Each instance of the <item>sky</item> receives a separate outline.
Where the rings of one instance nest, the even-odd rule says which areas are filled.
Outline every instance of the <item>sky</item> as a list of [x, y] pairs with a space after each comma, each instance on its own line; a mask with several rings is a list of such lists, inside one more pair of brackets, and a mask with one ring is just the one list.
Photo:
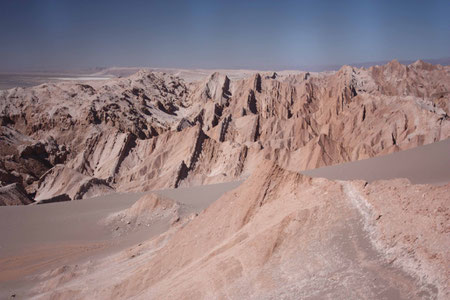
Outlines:
[[450, 58], [450, 0], [438, 1], [328, 0], [305, 1], [231, 0], [224, 1], [204, 0], [192, 1], [82, 0], [0, 0], [0, 71], [23, 70], [63, 70], [118, 66], [134, 66], [184, 68], [242, 68], [265, 69], [293, 69], [303, 66], [335, 65], [396, 59]]

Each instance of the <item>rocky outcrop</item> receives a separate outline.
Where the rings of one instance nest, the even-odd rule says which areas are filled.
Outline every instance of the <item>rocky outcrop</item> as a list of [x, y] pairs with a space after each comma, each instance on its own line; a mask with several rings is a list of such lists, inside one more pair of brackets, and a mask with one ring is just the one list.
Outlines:
[[33, 202], [27, 194], [27, 193], [23, 187], [20, 183], [14, 183], [1, 187], [0, 188], [0, 206], [22, 205], [26, 205], [31, 203]]
[[67, 195], [62, 198], [68, 197], [72, 200], [76, 200], [93, 197], [113, 192], [113, 188], [109, 186], [107, 182], [104, 180], [88, 176], [78, 172], [63, 165], [57, 165], [44, 174], [39, 181], [38, 191], [34, 199], [39, 202], [51, 202], [51, 199], [56, 199], [55, 197], [62, 195]]
[[220, 105], [224, 105], [231, 96], [230, 85], [230, 80], [227, 76], [223, 75], [218, 72], [215, 72], [208, 78], [204, 85], [204, 90], [203, 88], [202, 95], [205, 100], [211, 99], [212, 100]]
[[[362, 69], [345, 66], [336, 72], [318, 73], [291, 72], [235, 74], [228, 76], [217, 71], [198, 81], [186, 81], [176, 76], [158, 72], [141, 71], [129, 77], [85, 84], [66, 83], [42, 85], [25, 89], [18, 88], [0, 92], [1, 144], [0, 177], [3, 184], [22, 183], [30, 196], [42, 194], [38, 183], [47, 171], [60, 163], [86, 177], [103, 180], [116, 191], [144, 190], [229, 181], [250, 175], [260, 159], [271, 159], [286, 168], [296, 171], [376, 156], [450, 138], [449, 95], [450, 82], [449, 67], [429, 65], [419, 61], [408, 66], [393, 61], [386, 65]], [[75, 195], [62, 190], [58, 192]]]
[[72, 199], [66, 194], [59, 194], [61, 195], [54, 196], [50, 198], [44, 199], [39, 200], [36, 204], [40, 204], [53, 203], [60, 202], [71, 201]]
[[181, 221], [181, 218], [184, 217], [185, 209], [183, 209], [183, 205], [171, 199], [155, 194], [148, 194], [143, 196], [138, 200], [129, 208], [110, 215], [100, 222], [106, 226], [117, 235], [122, 235], [140, 228], [145, 227], [155, 226], [155, 224], [175, 224]]

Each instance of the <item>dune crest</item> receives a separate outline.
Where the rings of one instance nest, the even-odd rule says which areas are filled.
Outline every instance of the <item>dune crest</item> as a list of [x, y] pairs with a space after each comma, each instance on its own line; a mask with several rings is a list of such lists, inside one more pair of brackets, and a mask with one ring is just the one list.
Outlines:
[[100, 221], [114, 231], [115, 235], [121, 235], [134, 230], [145, 227], [152, 227], [156, 223], [163, 223], [165, 228], [166, 228], [180, 221], [182, 217], [186, 217], [186, 214], [183, 209], [183, 205], [171, 199], [152, 193], [143, 196], [133, 204], [130, 208], [112, 214]]
[[[379, 181], [369, 184], [362, 181], [341, 182], [309, 177], [285, 170], [270, 162], [263, 162], [249, 179], [236, 189], [227, 193], [186, 225], [130, 249], [125, 252], [80, 267], [76, 272], [71, 271], [48, 278], [39, 288], [38, 295], [58, 299], [70, 296], [80, 298], [92, 297], [113, 299], [134, 298], [138, 299], [159, 298], [207, 299], [213, 297], [260, 299], [284, 298], [293, 299], [313, 297], [416, 299], [426, 297], [444, 299], [449, 296], [448, 273], [443, 264], [450, 259], [445, 249], [448, 245], [445, 229], [435, 230], [443, 222], [448, 223], [447, 191], [450, 186], [411, 185], [405, 180]], [[76, 276], [71, 280], [56, 287], [45, 286], [59, 276]], [[121, 276], [111, 278], [109, 274], [121, 272]], [[427, 194], [427, 202], [416, 201]], [[84, 273], [83, 268], [97, 270], [90, 273]]]

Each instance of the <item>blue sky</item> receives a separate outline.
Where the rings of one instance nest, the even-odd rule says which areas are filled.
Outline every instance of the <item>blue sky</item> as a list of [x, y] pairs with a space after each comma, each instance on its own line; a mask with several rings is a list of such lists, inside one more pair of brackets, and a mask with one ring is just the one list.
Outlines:
[[363, 1], [265, 1], [235, 0], [221, 1], [183, 1], [49, 0], [0, 0], [0, 71], [31, 69], [79, 69], [92, 67], [125, 66], [179, 67], [190, 68], [293, 68], [301, 66], [340, 64], [396, 59], [441, 58], [450, 56], [450, 1]]

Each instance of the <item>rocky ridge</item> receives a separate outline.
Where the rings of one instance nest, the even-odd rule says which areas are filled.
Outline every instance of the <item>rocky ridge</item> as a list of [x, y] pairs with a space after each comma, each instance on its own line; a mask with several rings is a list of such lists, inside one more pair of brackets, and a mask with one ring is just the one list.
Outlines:
[[406, 66], [393, 61], [386, 65], [360, 69], [345, 66], [336, 72], [314, 73], [296, 72], [260, 73], [230, 79], [226, 74], [216, 72], [199, 81], [191, 81], [170, 74], [142, 71], [126, 78], [117, 78], [102, 82], [45, 84], [27, 89], [17, 88], [0, 92], [0, 179], [3, 185], [15, 183], [24, 187], [28, 195], [36, 200], [45, 200], [66, 194], [71, 199], [79, 199], [113, 191], [133, 191], [222, 182], [247, 177], [263, 159], [269, 159], [284, 168], [296, 171], [371, 157], [442, 140], [450, 136], [449, 102], [450, 70], [448, 66], [431, 65], [420, 61]]
[[[448, 282], [449, 274], [445, 267], [449, 257], [447, 249], [449, 243], [444, 225], [448, 223], [447, 191], [450, 186], [412, 185], [406, 180], [380, 181], [368, 184], [362, 181], [332, 181], [322, 178], [312, 178], [280, 168], [271, 162], [262, 161], [251, 177], [240, 186], [224, 195], [196, 217], [179, 226], [174, 226], [164, 234], [111, 256], [39, 275], [41, 282], [32, 292], [39, 298], [64, 299], [68, 297], [82, 298], [119, 299], [177, 298], [190, 299], [226, 298], [235, 299], [297, 299], [302, 298], [373, 299], [447, 299], [449, 295]], [[174, 203], [160, 202], [154, 196], [146, 202], [138, 203], [129, 210], [153, 214], [160, 207], [170, 210]], [[427, 201], [418, 201], [423, 194], [427, 194]]]

